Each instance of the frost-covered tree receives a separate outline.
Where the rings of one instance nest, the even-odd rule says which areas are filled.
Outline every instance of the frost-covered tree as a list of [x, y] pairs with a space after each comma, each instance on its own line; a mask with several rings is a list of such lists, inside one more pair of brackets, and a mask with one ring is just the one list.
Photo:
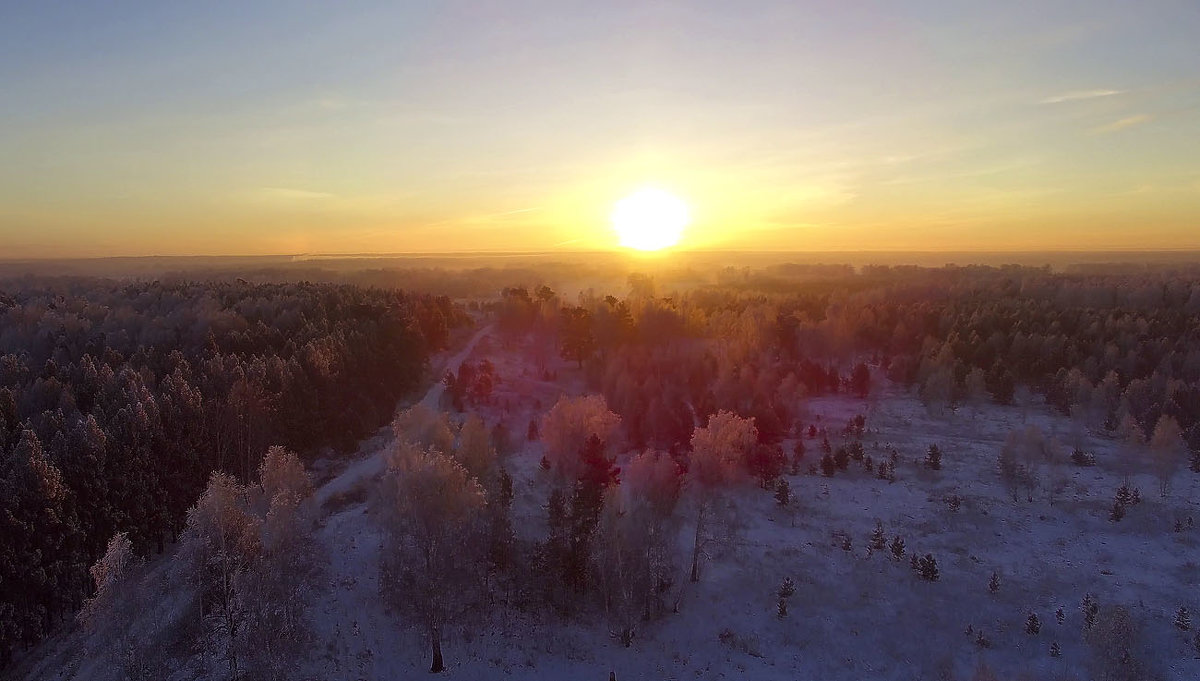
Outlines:
[[589, 395], [581, 397], [561, 397], [542, 419], [540, 431], [545, 450], [545, 454], [553, 472], [561, 481], [568, 482], [574, 481], [582, 471], [583, 464], [579, 456], [589, 436], [595, 436], [605, 443], [612, 443], [621, 419], [609, 409], [602, 395]]
[[496, 457], [496, 453], [492, 446], [490, 434], [483, 420], [476, 413], [467, 417], [460, 430], [458, 445], [453, 451], [454, 458], [459, 461], [471, 476], [481, 481], [487, 480], [490, 476]]
[[225, 659], [230, 680], [241, 678], [247, 645], [245, 626], [251, 609], [246, 584], [262, 552], [261, 520], [248, 509], [248, 489], [227, 474], [216, 472], [211, 475], [207, 488], [190, 511], [177, 556], [178, 564], [196, 587], [200, 597], [200, 610], [215, 643]]
[[454, 434], [447, 414], [437, 412], [421, 403], [419, 403], [400, 413], [393, 422], [393, 430], [397, 441], [412, 442], [424, 447], [433, 447], [443, 452], [453, 451]]
[[1165, 497], [1169, 495], [1172, 480], [1183, 462], [1186, 450], [1179, 423], [1174, 417], [1165, 414], [1158, 419], [1149, 443], [1153, 469], [1159, 480], [1161, 496]]
[[307, 604], [326, 562], [320, 545], [313, 537], [312, 485], [302, 463], [294, 452], [278, 446], [269, 449], [259, 469], [262, 495], [267, 505], [262, 524], [261, 552], [258, 560], [246, 574], [239, 587], [247, 609], [245, 630], [248, 642], [247, 670], [254, 678], [284, 681], [295, 676], [297, 666], [311, 646], [313, 636], [307, 620]]
[[695, 428], [691, 440], [691, 454], [688, 465], [687, 485], [695, 507], [696, 517], [692, 556], [691, 581], [699, 581], [701, 559], [708, 536], [709, 524], [715, 503], [725, 488], [743, 476], [743, 464], [747, 454], [758, 438], [753, 419], [746, 419], [726, 411], [720, 411], [710, 417], [707, 426]]
[[446, 624], [462, 612], [477, 594], [481, 579], [483, 551], [477, 537], [480, 516], [485, 506], [485, 496], [482, 488], [457, 461], [433, 448], [423, 449], [409, 443], [401, 443], [389, 454], [387, 470], [381, 481], [378, 508], [387, 535], [381, 556], [381, 591], [393, 606], [415, 619], [427, 635], [432, 655], [431, 672], [436, 673], [445, 669], [442, 651], [442, 638]]
[[120, 531], [111, 538], [104, 555], [91, 566], [90, 571], [95, 589], [94, 595], [86, 601], [78, 616], [79, 621], [86, 624], [93, 623], [97, 615], [111, 606], [125, 580], [139, 563], [127, 534]]

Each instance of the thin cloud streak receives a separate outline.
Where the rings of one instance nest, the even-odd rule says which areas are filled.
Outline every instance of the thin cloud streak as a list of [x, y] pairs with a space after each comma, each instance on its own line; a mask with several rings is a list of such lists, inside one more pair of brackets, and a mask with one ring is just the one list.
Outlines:
[[1132, 116], [1126, 117], [1098, 127], [1092, 128], [1089, 132], [1094, 135], [1108, 134], [1136, 126], [1150, 121], [1153, 117], [1147, 114], [1138, 114]]
[[1054, 104], [1086, 100], [1113, 96], [1126, 93], [1122, 90], [1102, 89], [1095, 89], [1091, 90], [1072, 91], [1046, 98], [1039, 102], [1043, 104]]

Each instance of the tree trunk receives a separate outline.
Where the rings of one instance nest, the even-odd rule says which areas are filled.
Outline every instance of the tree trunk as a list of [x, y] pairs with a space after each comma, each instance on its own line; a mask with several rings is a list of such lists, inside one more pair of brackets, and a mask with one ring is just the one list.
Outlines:
[[690, 580], [694, 583], [699, 581], [699, 559], [701, 551], [702, 541], [701, 539], [706, 507], [702, 501], [698, 512], [694, 542]]
[[430, 627], [430, 634], [432, 650], [432, 661], [430, 673], [441, 673], [445, 668], [441, 648], [440, 633], [440, 629], [435, 625]]

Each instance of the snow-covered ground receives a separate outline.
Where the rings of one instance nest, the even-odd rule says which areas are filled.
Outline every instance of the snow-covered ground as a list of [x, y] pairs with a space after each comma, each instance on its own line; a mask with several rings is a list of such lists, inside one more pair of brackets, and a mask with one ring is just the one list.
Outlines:
[[[1003, 678], [1092, 678], [1086, 667], [1091, 651], [1082, 639], [1081, 599], [1090, 591], [1102, 606], [1123, 604], [1141, 622], [1146, 649], [1166, 679], [1200, 679], [1200, 663], [1187, 635], [1172, 624], [1179, 605], [1200, 614], [1200, 526], [1173, 532], [1175, 519], [1200, 518], [1200, 477], [1181, 467], [1169, 498], [1159, 498], [1157, 480], [1144, 472], [1131, 477], [1144, 499], [1119, 524], [1109, 521], [1114, 492], [1121, 483], [1115, 442], [1090, 434], [1087, 445], [1097, 454], [1097, 467], [1048, 466], [1042, 478], [1067, 482], [1052, 504], [1043, 492], [1034, 502], [1013, 502], [996, 473], [996, 456], [1008, 431], [1032, 423], [1067, 440], [1071, 423], [1041, 407], [987, 407], [932, 417], [915, 398], [891, 386], [866, 401], [840, 396], [808, 400], [807, 417], [834, 434], [857, 413], [866, 414], [865, 452], [879, 462], [893, 445], [901, 455], [894, 484], [866, 474], [855, 463], [832, 478], [806, 472], [820, 458], [819, 439], [808, 440], [803, 474], [789, 477], [794, 502], [784, 510], [770, 493], [750, 483], [732, 493], [740, 537], [708, 560], [700, 583], [690, 584], [681, 568], [679, 613], [644, 625], [630, 649], [612, 638], [601, 613], [571, 619], [506, 612], [450, 636], [444, 644], [449, 677], [461, 679], [526, 678], [551, 679], [677, 679], [968, 679], [982, 662]], [[318, 643], [307, 664], [306, 679], [417, 679], [428, 670], [428, 650], [418, 630], [404, 625], [379, 597], [377, 564], [381, 533], [367, 512], [368, 488], [378, 474], [388, 439], [381, 435], [364, 444], [361, 459], [324, 484], [317, 493], [324, 510], [317, 532], [330, 557], [325, 589], [315, 596], [310, 608]], [[560, 393], [580, 393], [583, 380], [567, 365], [555, 362], [557, 381], [543, 380], [483, 330], [447, 366], [488, 357], [502, 379], [485, 414], [490, 424], [503, 417], [520, 449], [504, 460], [515, 482], [514, 527], [523, 538], [540, 537], [549, 485], [538, 465], [541, 444], [524, 440], [526, 423], [549, 408]], [[111, 670], [69, 663], [87, 652], [70, 652], [71, 633], [44, 643], [43, 664], [27, 678], [104, 679]], [[903, 561], [866, 548], [876, 522], [907, 545]], [[936, 557], [941, 580], [924, 582], [908, 567], [911, 553]], [[776, 616], [776, 592], [785, 576], [796, 582], [787, 617]], [[921, 462], [930, 443], [943, 449], [942, 471], [927, 470]], [[1027, 635], [1024, 622], [1031, 612], [1041, 619], [1041, 633]], [[988, 583], [993, 571], [1000, 576], [1000, 590], [990, 594]], [[962, 499], [956, 511], [945, 502], [950, 494]], [[194, 678], [184, 665], [171, 678]], [[1061, 646], [1062, 657], [1050, 657], [1051, 642]], [[436, 407], [438, 386], [425, 398]], [[686, 566], [686, 550], [681, 542], [679, 566]], [[1065, 623], [1055, 622], [1058, 607], [1065, 611]], [[976, 645], [981, 631], [991, 647]]]

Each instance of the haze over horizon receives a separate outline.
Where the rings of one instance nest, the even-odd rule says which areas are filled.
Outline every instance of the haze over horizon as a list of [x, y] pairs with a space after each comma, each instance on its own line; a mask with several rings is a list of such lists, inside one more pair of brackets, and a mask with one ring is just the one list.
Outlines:
[[1025, 2], [983, 7], [941, 1], [844, 7], [832, 2], [769, 2], [741, 10], [715, 3], [307, 3], [264, 2], [169, 6], [145, 2], [32, 4], [10, 7], [0, 25], [0, 193], [0, 258], [321, 253], [602, 250], [618, 248], [608, 221], [615, 201], [644, 186], [662, 187], [686, 202], [692, 219], [678, 248], [760, 251], [1086, 251], [1200, 248], [1200, 54], [1200, 6], [1185, 1], [1103, 2]]

